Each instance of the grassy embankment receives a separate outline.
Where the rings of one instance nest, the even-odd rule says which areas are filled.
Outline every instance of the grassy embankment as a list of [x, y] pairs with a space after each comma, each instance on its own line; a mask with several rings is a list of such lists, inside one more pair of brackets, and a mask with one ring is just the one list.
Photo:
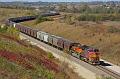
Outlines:
[[32, 15], [33, 13], [33, 11], [31, 10], [24, 10], [14, 9], [0, 8], [0, 24], [2, 24], [7, 18], [14, 17], [22, 16], [27, 15]]
[[[19, 33], [16, 29], [12, 28], [0, 28], [0, 79], [40, 79], [38, 78], [45, 79], [80, 79], [77, 74], [72, 71], [72, 69], [70, 69], [66, 66], [68, 65], [61, 65], [61, 62], [60, 62], [53, 57], [50, 53], [47, 54], [46, 52], [41, 49], [35, 46], [31, 45], [25, 41], [19, 39]], [[4, 24], [3, 23], [6, 18], [20, 16], [27, 15], [31, 14], [31, 11], [27, 11], [14, 9], [8, 9], [0, 8], [0, 14], [1, 19], [0, 20], [0, 24]]]
[[16, 29], [12, 28], [4, 28], [0, 29], [0, 67], [0, 78], [4, 78], [6, 79], [10, 78], [23, 79], [36, 79], [40, 78], [45, 79], [75, 79], [73, 78], [79, 79], [79, 78], [76, 73], [75, 73], [70, 69], [66, 66], [68, 65], [63, 65], [57, 60], [49, 54], [46, 53], [41, 49], [35, 46], [29, 44], [23, 40], [19, 40], [19, 33]]

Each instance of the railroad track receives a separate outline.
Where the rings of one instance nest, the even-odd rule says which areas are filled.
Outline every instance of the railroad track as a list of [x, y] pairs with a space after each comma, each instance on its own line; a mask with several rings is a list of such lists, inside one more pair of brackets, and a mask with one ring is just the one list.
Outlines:
[[99, 65], [101, 66], [97, 66], [95, 67], [103, 71], [109, 75], [116, 79], [120, 79], [120, 74], [119, 74], [116, 72], [107, 68], [104, 68], [106, 67]]
[[[104, 67], [105, 66], [98, 65], [100, 66], [93, 66], [100, 70], [106, 73], [112, 77], [116, 79], [120, 79], [120, 75], [117, 73], [109, 69]], [[88, 64], [90, 65], [89, 62]], [[34, 38], [33, 37], [33, 39], [34, 39]], [[43, 47], [44, 47], [44, 46], [43, 45]], [[86, 61], [86, 63], [87, 63], [87, 62]]]
[[[35, 31], [35, 30], [30, 30], [30, 28], [27, 28], [27, 32], [25, 26], [24, 29], [23, 29], [23, 26], [20, 27], [20, 25], [18, 25], [18, 28], [16, 24], [14, 24], [16, 22], [19, 21], [19, 22], [22, 22], [23, 20], [31, 20], [34, 19], [35, 17], [31, 16], [29, 18], [26, 18], [26, 17], [20, 17], [20, 18], [17, 18], [18, 20], [16, 20], [16, 18], [11, 18], [11, 20], [10, 21], [12, 21], [12, 19], [13, 19], [13, 22], [11, 22], [12, 25], [17, 27], [16, 28], [20, 29], [22, 32], [31, 35], [33, 37], [37, 38], [36, 36], [37, 34], [35, 35], [34, 33], [36, 33], [37, 32], [37, 30]], [[95, 66], [97, 69], [102, 70], [104, 72], [108, 74], [113, 77], [113, 78], [120, 79], [120, 75], [117, 73], [107, 68], [105, 68], [104, 66]], [[67, 43], [64, 44], [67, 46], [67, 43], [70, 43], [71, 44], [71, 42], [70, 41], [67, 41]], [[44, 40], [43, 39], [39, 38], [38, 39]], [[47, 42], [48, 43], [45, 39], [44, 42]], [[29, 34], [29, 33], [33, 33], [33, 34]], [[64, 42], [66, 42], [66, 40], [64, 40]], [[21, 19], [24, 19], [21, 21]], [[21, 27], [23, 30], [21, 30]], [[56, 43], [55, 46], [57, 46]], [[14, 21], [15, 19], [16, 21]], [[9, 24], [9, 21], [8, 21]], [[59, 47], [60, 45], [58, 46]], [[50, 15], [51, 16], [51, 15]], [[28, 30], [29, 29], [29, 30]], [[28, 31], [29, 31], [29, 32]], [[42, 34], [42, 33], [41, 33]], [[57, 37], [56, 38], [57, 38]], [[52, 38], [53, 39], [53, 38]], [[62, 40], [63, 41], [63, 40]], [[68, 48], [67, 48], [68, 49]]]

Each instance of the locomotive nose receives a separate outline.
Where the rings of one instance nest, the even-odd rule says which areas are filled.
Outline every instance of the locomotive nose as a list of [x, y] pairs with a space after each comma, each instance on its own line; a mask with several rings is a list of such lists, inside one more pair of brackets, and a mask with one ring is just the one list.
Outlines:
[[94, 61], [93, 64], [96, 65], [100, 65], [100, 61]]

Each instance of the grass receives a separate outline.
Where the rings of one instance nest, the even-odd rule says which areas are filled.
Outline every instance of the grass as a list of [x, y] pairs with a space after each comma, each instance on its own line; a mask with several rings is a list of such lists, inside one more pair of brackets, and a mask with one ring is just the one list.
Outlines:
[[[75, 73], [70, 69], [66, 66], [68, 65], [64, 66], [60, 66], [63, 68], [64, 68], [64, 73], [63, 71], [58, 73], [54, 73], [53, 71], [50, 71], [45, 68], [37, 63], [35, 62], [39, 60], [31, 61], [33, 60], [27, 62], [30, 62], [33, 66], [34, 64], [34, 66], [36, 70], [27, 69], [18, 64], [14, 62], [11, 62], [4, 58], [5, 57], [0, 57], [0, 70], [2, 70], [2, 73], [0, 77], [0, 78], [4, 79], [3, 78], [7, 79], [9, 78], [24, 79], [37, 79], [41, 78], [46, 79], [75, 79], [73, 78], [78, 79], [80, 79], [80, 77], [77, 77], [76, 74], [77, 73]], [[32, 46], [31, 48], [30, 46], [28, 50], [28, 47], [24, 46], [13, 40], [0, 36], [1, 37], [0, 42], [0, 46], [1, 44], [0, 48], [2, 47], [3, 49], [0, 49], [0, 50], [4, 50], [4, 49], [10, 51], [14, 52], [12, 53], [20, 54], [20, 53], [24, 54], [28, 54], [33, 55], [33, 53], [35, 57], [39, 58], [42, 56], [39, 54], [44, 53], [44, 51], [40, 49], [38, 49], [42, 51], [39, 51]], [[20, 49], [13, 49], [16, 47], [18, 48], [19, 47]], [[17, 50], [17, 52], [15, 51]]]
[[10, 17], [15, 17], [28, 15], [32, 15], [33, 13], [33, 11], [31, 10], [24, 10], [14, 9], [0, 8], [0, 26], [3, 22], [4, 23], [5, 20]]
[[15, 76], [16, 78], [18, 74], [19, 76], [20, 77], [27, 74], [29, 72], [23, 68], [22, 67], [15, 64], [11, 62], [9, 62], [5, 59], [0, 57], [0, 70], [5, 71], [1, 74], [6, 74], [8, 76], [1, 75], [0, 78], [4, 78], [3, 79], [5, 78], [3, 77], [7, 77], [5, 79], [9, 78], [10, 78], [10, 76], [14, 78]]
[[120, 61], [119, 59], [120, 53], [119, 55], [120, 49], [119, 50], [120, 45], [120, 33], [118, 29], [120, 29], [119, 27], [120, 23], [118, 22], [109, 21], [105, 22], [98, 23], [85, 21], [81, 21], [75, 25], [73, 25], [75, 24], [71, 25], [64, 23], [62, 23], [57, 20], [58, 21], [48, 21], [37, 24], [35, 24], [35, 19], [34, 21], [30, 21], [22, 23], [22, 24], [27, 25], [31, 27], [33, 27], [49, 33], [56, 35], [61, 36], [70, 40], [73, 40], [80, 43], [89, 45], [100, 49], [101, 54], [101, 58], [105, 59], [115, 64], [120, 65]]
[[[8, 75], [12, 75], [18, 77], [18, 78], [19, 79], [19, 78], [22, 79], [26, 77], [26, 79], [30, 79], [28, 78], [34, 79], [38, 79], [39, 77], [40, 76], [44, 78], [50, 79], [54, 79], [54, 78], [53, 74], [49, 71], [45, 69], [44, 68], [39, 66], [40, 65], [36, 66], [38, 65], [34, 66], [36, 67], [36, 70], [27, 70], [24, 68], [14, 63], [10, 62], [3, 58], [0, 58], [0, 68], [1, 66], [0, 70], [3, 69], [1, 70], [6, 70], [8, 73]], [[9, 76], [8, 77], [9, 79]]]
[[53, 21], [53, 19], [51, 18], [39, 16], [38, 17], [36, 21], [36, 24], [46, 21]]
[[[18, 61], [14, 60], [16, 61], [10, 61], [10, 58], [5, 57], [7, 56], [0, 55], [0, 73], [3, 73], [1, 74], [0, 75], [0, 79], [2, 78], [3, 79], [8, 79], [12, 78], [13, 79], [13, 78], [18, 79], [40, 79], [38, 78], [47, 79], [69, 79], [67, 78], [72, 79], [74, 78], [70, 78], [70, 74], [67, 74], [67, 73], [63, 71], [59, 72], [56, 73], [53, 69], [48, 69], [52, 67], [52, 66], [48, 64], [42, 65], [41, 61], [45, 63], [48, 63], [45, 61], [49, 61], [50, 63], [54, 63], [58, 64], [60, 70], [61, 68], [60, 64], [57, 63], [61, 63], [58, 60], [54, 59], [53, 55], [49, 54], [47, 56], [47, 53], [41, 49], [35, 46], [29, 44], [25, 41], [21, 40], [20, 41], [18, 37], [19, 33], [16, 29], [12, 28], [8, 28], [6, 29], [2, 28], [0, 32], [0, 50], [6, 51], [12, 54], [17, 55], [22, 57], [19, 58], [18, 56]], [[26, 68], [25, 66], [29, 64], [33, 66], [31, 67], [35, 67], [31, 69], [32, 68]], [[81, 78], [75, 73], [74, 74], [77, 78], [75, 79], [77, 79]], [[71, 72], [73, 71], [69, 71], [69, 68], [68, 67], [68, 71]], [[50, 61], [49, 59], [48, 57], [50, 57]], [[54, 67], [57, 66], [56, 64]], [[17, 34], [18, 34], [17, 37], [16, 34]], [[52, 60], [51, 58], [52, 56]]]
[[[1, 59], [1, 64], [0, 62], [1, 65], [0, 66], [3, 66], [0, 68], [3, 68], [10, 72], [10, 73], [15, 74], [20, 74], [16, 76], [18, 77], [22, 77], [22, 79], [23, 79], [23, 77], [27, 75], [33, 79], [37, 79], [36, 76], [37, 78], [38, 74], [42, 74], [43, 76], [42, 77], [49, 79], [53, 79], [54, 77], [53, 78], [53, 73], [50, 71], [49, 71], [43, 67], [42, 67], [39, 65], [35, 64], [35, 62], [30, 62], [35, 66], [36, 70], [30, 70], [27, 72], [26, 73], [25, 71], [28, 71], [23, 67], [22, 66], [23, 69], [18, 70], [20, 69], [18, 68], [19, 64], [12, 62], [6, 60], [6, 63], [4, 60], [6, 59], [2, 58]], [[10, 52], [13, 52], [17, 54], [30, 54], [31, 52], [35, 53], [34, 52], [33, 50], [36, 50], [31, 47], [26, 47], [18, 43], [13, 40], [10, 40], [6, 38], [2, 37], [0, 40], [0, 50], [6, 50]], [[24, 72], [23, 71], [22, 70], [24, 69]], [[24, 73], [25, 72], [25, 73], [26, 74], [22, 74]], [[20, 73], [21, 71], [22, 73]], [[30, 71], [30, 75], [29, 73]]]
[[97, 77], [96, 79], [114, 79], [111, 77], [99, 76], [101, 77]]
[[53, 59], [54, 57], [52, 53], [48, 52], [48, 58]]

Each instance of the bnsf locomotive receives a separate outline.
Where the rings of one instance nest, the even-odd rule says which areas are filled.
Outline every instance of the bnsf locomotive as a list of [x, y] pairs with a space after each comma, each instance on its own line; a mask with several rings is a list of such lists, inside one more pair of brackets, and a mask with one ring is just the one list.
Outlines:
[[[86, 45], [83, 45], [79, 43], [76, 43], [72, 41], [68, 40], [58, 36], [52, 35], [48, 33], [41, 31], [40, 31], [36, 29], [31, 28], [20, 24], [18, 23], [21, 22], [30, 20], [34, 20], [37, 16], [25, 16], [23, 17], [11, 18], [6, 21], [7, 26], [8, 25], [16, 28], [21, 32], [37, 39], [54, 47], [64, 51], [67, 51], [67, 53], [79, 59], [94, 65], [99, 65], [100, 63], [100, 57], [99, 59], [100, 55], [99, 50]], [[42, 16], [52, 16], [57, 15], [59, 14], [55, 14], [51, 13], [53, 14], [42, 14]]]

